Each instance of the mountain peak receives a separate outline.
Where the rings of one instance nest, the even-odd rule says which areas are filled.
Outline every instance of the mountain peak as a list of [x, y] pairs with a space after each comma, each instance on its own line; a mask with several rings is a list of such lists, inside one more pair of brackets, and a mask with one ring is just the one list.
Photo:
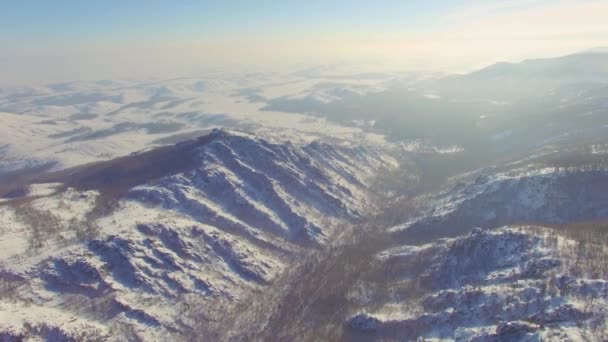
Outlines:
[[608, 46], [605, 46], [601, 47], [597, 47], [586, 50], [584, 50], [576, 54], [581, 54], [598, 53], [602, 53], [600, 54], [608, 53]]

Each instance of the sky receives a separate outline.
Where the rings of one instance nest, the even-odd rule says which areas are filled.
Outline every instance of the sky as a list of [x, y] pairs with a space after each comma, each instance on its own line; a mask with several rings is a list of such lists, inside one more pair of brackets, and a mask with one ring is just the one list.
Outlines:
[[557, 56], [608, 44], [608, 0], [435, 0], [429, 1], [365, 0], [218, 0], [214, 1], [174, 0], [113, 0], [95, 1], [73, 0], [1, 0], [0, 5], [0, 72], [2, 85], [59, 82], [73, 80], [183, 76], [208, 70], [246, 70], [289, 69], [320, 64], [347, 63], [370, 65], [396, 70], [466, 71], [499, 61], [515, 61], [527, 58]]

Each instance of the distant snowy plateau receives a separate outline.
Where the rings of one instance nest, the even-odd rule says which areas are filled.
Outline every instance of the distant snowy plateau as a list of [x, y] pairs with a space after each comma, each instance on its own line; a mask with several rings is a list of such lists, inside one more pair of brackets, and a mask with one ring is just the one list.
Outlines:
[[271, 132], [274, 137], [311, 141], [321, 137], [350, 138], [357, 136], [362, 139], [383, 140], [379, 135], [363, 134], [361, 128], [332, 124], [321, 118], [306, 115], [273, 111], [265, 108], [267, 99], [280, 98], [306, 98], [318, 101], [327, 101], [348, 95], [382, 90], [392, 76], [382, 75], [365, 79], [315, 78], [293, 75], [258, 74], [236, 75], [225, 73], [214, 73], [195, 78], [187, 78], [167, 80], [77, 82], [36, 87], [10, 88], [0, 89], [0, 172], [42, 165], [64, 168], [98, 160], [105, 160], [150, 147], [176, 142], [202, 135], [211, 128], [226, 127], [259, 132]]

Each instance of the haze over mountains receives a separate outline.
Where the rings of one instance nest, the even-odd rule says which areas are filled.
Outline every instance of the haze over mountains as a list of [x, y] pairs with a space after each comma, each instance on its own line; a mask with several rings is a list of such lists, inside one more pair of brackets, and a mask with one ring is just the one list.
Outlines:
[[[230, 127], [253, 131], [273, 130], [283, 134], [302, 132], [297, 136], [342, 138], [357, 135], [373, 140], [383, 140], [376, 134], [383, 134], [393, 140], [422, 140], [441, 145], [462, 145], [474, 150], [481, 145], [508, 145], [526, 142], [510, 148], [533, 148], [550, 140], [557, 142], [566, 134], [576, 134], [588, 142], [602, 135], [605, 80], [607, 71], [606, 52], [600, 49], [551, 59], [530, 60], [519, 63], [500, 63], [469, 74], [426, 79], [417, 74], [384, 73], [362, 74], [335, 74], [331, 68], [288, 74], [267, 73], [242, 75], [218, 73], [191, 78], [141, 82], [123, 81], [76, 82], [32, 88], [1, 89], [0, 108], [2, 115], [4, 169], [24, 167], [27, 160], [33, 165], [57, 161], [65, 167], [127, 154], [136, 150], [194, 136], [214, 127]], [[520, 137], [509, 141], [500, 139], [507, 136]], [[38, 139], [25, 139], [34, 133]]]
[[170, 80], [76, 82], [0, 89], [0, 339], [9, 341], [30, 340], [202, 340], [217, 341], [282, 340], [408, 340], [467, 341], [601, 341], [608, 338], [607, 198], [608, 162], [608, 51], [595, 49], [567, 56], [496, 64], [468, 74], [444, 75], [418, 73], [342, 73], [339, 68], [323, 67], [288, 73], [210, 73]]

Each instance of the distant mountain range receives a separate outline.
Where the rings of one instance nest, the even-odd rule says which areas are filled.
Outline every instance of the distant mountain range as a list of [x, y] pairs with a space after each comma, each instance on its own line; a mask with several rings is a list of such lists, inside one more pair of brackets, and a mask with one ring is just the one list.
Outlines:
[[555, 58], [531, 59], [516, 63], [498, 63], [464, 75], [454, 75], [440, 80], [435, 84], [440, 92], [452, 96], [470, 96], [479, 97], [483, 96], [489, 99], [504, 100], [510, 100], [541, 95], [558, 87], [575, 83], [606, 83], [608, 79], [608, 52], [601, 50], [593, 50]]

